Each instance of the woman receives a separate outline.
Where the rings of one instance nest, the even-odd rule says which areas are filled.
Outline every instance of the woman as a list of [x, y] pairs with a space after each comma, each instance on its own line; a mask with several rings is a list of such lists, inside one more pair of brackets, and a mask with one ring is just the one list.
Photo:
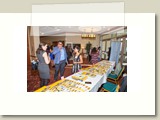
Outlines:
[[98, 55], [99, 54], [98, 58], [98, 62], [100, 62], [101, 58], [100, 51], [101, 47], [98, 47], [97, 50]]
[[73, 60], [72, 74], [73, 73], [80, 72], [78, 71], [82, 68], [81, 65], [83, 63], [83, 59], [82, 56], [79, 51], [80, 51], [79, 45], [78, 47], [77, 45], [74, 49]]
[[39, 60], [38, 69], [41, 81], [40, 83], [40, 87], [47, 85], [48, 85], [48, 82], [50, 78], [50, 72], [48, 64], [50, 63], [50, 58], [47, 54], [46, 49], [47, 51], [47, 44], [43, 43], [41, 43], [40, 42], [39, 47], [36, 52], [38, 60]]
[[92, 64], [96, 64], [99, 60], [98, 61], [99, 53], [97, 53], [97, 50], [95, 46], [92, 50], [90, 56], [91, 54], [91, 62]]
[[67, 60], [69, 63], [70, 55], [70, 54], [68, 46], [65, 46], [66, 51], [67, 55]]
[[107, 48], [109, 49], [108, 52], [108, 61], [110, 59], [111, 47]]

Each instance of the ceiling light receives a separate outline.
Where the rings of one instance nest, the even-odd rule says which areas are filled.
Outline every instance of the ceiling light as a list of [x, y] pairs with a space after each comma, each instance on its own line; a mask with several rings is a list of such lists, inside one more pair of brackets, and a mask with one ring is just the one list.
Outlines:
[[83, 32], [84, 33], [80, 36], [83, 38], [87, 38], [94, 39], [96, 38], [96, 35], [93, 33], [100, 31], [101, 29], [101, 27], [96, 27], [92, 26], [94, 27], [90, 26], [82, 26], [84, 27], [79, 27], [79, 30]]
[[96, 37], [96, 35], [94, 34], [82, 34], [81, 37], [84, 38], [88, 38], [95, 39]]

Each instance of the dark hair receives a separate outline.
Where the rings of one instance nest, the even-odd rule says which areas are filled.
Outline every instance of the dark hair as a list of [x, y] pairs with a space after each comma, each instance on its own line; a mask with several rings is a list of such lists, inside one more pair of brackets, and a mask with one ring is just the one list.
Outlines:
[[97, 51], [96, 47], [94, 47], [91, 52], [91, 54], [93, 54], [97, 53]]
[[99, 51], [101, 47], [98, 47], [98, 49]]
[[76, 48], [78, 51], [79, 52], [80, 51], [80, 47], [79, 46], [75, 46], [74, 49]]
[[51, 45], [50, 48], [50, 50], [53, 50], [53, 47], [55, 46]]
[[58, 43], [62, 43], [63, 45], [63, 41], [59, 40]]
[[50, 50], [50, 46], [47, 46], [47, 50]]
[[46, 43], [40, 43], [38, 48], [36, 52], [38, 54], [40, 54], [40, 51], [45, 51], [42, 49], [43, 48], [41, 47], [46, 45]]
[[68, 50], [68, 46], [65, 46], [66, 51], [68, 52], [69, 48]]

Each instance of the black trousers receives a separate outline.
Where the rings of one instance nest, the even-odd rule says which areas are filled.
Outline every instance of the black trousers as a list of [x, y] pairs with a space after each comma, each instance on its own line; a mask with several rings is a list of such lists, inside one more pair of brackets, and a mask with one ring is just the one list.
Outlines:
[[64, 59], [62, 62], [61, 60], [59, 64], [55, 64], [55, 69], [54, 80], [58, 80], [58, 74], [60, 70], [60, 77], [64, 76], [65, 67], [66, 65], [66, 61]]
[[90, 63], [91, 60], [91, 55], [88, 55], [88, 59]]
[[40, 87], [42, 87], [48, 85], [49, 80], [47, 79], [41, 79], [40, 83]]

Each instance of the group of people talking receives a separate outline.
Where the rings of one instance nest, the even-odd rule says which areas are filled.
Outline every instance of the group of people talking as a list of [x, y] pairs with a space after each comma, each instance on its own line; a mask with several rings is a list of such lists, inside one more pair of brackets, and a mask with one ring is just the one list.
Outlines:
[[[68, 63], [68, 57], [67, 52], [65, 48], [64, 46], [63, 48], [63, 43], [62, 41], [58, 41], [57, 46], [53, 47], [49, 52], [47, 51], [48, 45], [45, 43], [40, 43], [38, 48], [36, 52], [37, 57], [38, 61], [38, 69], [40, 77], [40, 87], [47, 85], [48, 85], [50, 77], [50, 70], [49, 65], [52, 61], [53, 62], [55, 67], [54, 80], [57, 81], [58, 79], [59, 71], [60, 73], [60, 78], [63, 79], [64, 79], [64, 75], [65, 67]], [[80, 52], [80, 48], [79, 46], [75, 46], [73, 50], [72, 58], [73, 60], [72, 74], [76, 73], [77, 72], [82, 68], [83, 58], [82, 54]], [[90, 62], [93, 64], [95, 64], [100, 61], [99, 53], [100, 48], [98, 48], [94, 47], [90, 52], [90, 56], [91, 56]]]

